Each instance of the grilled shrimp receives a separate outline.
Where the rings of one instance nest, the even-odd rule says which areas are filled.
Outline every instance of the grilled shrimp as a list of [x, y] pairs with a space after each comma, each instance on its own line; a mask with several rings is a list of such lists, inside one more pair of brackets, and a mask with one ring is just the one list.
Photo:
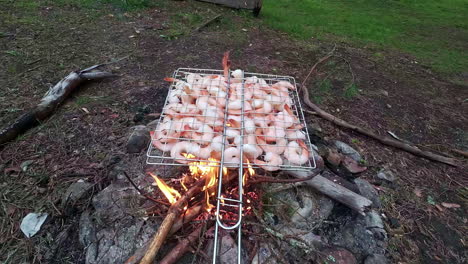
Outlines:
[[164, 152], [170, 151], [175, 144], [176, 143], [166, 142], [161, 142], [161, 140], [156, 139], [155, 133], [154, 131], [150, 131], [150, 134], [152, 141], [153, 146], [159, 149]]
[[286, 133], [287, 135], [287, 139], [291, 141], [296, 140], [305, 140], [306, 138], [306, 136], [304, 132], [303, 131], [294, 129], [290, 130], [288, 129]]
[[224, 161], [227, 167], [237, 166], [240, 162], [240, 150], [236, 147], [230, 147], [224, 150]]
[[289, 90], [296, 90], [295, 86], [290, 83], [291, 82], [285, 81], [280, 81], [272, 85], [272, 87], [280, 90], [284, 90], [286, 87], [286, 92], [289, 88]]
[[309, 151], [307, 147], [303, 141], [299, 140], [295, 141], [293, 141], [289, 142], [287, 147], [284, 153], [284, 157], [289, 160], [290, 163], [297, 165], [301, 165], [305, 163], [309, 160]]
[[153, 138], [162, 142], [174, 142], [176, 138], [177, 138], [181, 135], [178, 131], [177, 126], [174, 126], [174, 122], [171, 120], [166, 122], [160, 123], [154, 132]]
[[278, 138], [273, 141], [272, 140], [273, 144], [269, 144], [260, 137], [257, 137], [257, 141], [259, 146], [266, 152], [271, 152], [279, 155], [283, 153], [285, 151], [287, 143], [287, 140], [284, 138]]
[[286, 135], [284, 128], [275, 126], [269, 126], [263, 129], [263, 134], [266, 142], [273, 142], [277, 140], [279, 138], [284, 138]]
[[233, 78], [231, 80], [232, 83], [238, 83], [242, 82], [243, 72], [241, 69], [236, 69], [236, 70], [231, 73], [231, 74]]
[[284, 109], [283, 111], [278, 113], [275, 117], [274, 125], [278, 127], [287, 128], [292, 126], [296, 120], [294, 115], [292, 111], [288, 105], [284, 105]]
[[254, 160], [254, 162], [260, 166], [262, 168], [267, 171], [276, 171], [280, 169], [280, 165], [284, 164], [283, 163], [283, 161], [280, 155], [271, 152], [267, 152], [264, 158], [264, 161], [257, 159]]
[[212, 138], [213, 140], [214, 133], [213, 129], [208, 125], [206, 124], [202, 124], [197, 130], [192, 133], [191, 137], [196, 141], [200, 142], [201, 143], [206, 143], [211, 141]]
[[183, 142], [179, 142], [175, 143], [171, 150], [171, 157], [180, 163], [187, 163], [191, 161], [186, 160], [184, 156], [182, 156], [182, 153], [192, 154], [196, 156], [197, 156], [199, 151], [200, 151], [200, 147], [198, 144], [184, 141]]
[[255, 114], [270, 114], [272, 110], [272, 106], [268, 101], [260, 99], [255, 99], [253, 100], [251, 105], [254, 110], [250, 113]]
[[220, 152], [222, 151], [223, 143], [223, 136], [221, 135], [214, 137], [211, 143], [211, 149], [216, 152]]
[[247, 140], [246, 144], [243, 145], [243, 150], [249, 159], [256, 159], [263, 153], [263, 149], [257, 145], [257, 140], [255, 134], [250, 134], [247, 136]]

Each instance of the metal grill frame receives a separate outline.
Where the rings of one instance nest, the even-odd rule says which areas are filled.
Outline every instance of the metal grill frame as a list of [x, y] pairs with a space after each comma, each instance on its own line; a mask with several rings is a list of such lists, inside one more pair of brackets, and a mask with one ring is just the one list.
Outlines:
[[[293, 85], [296, 89], [287, 92], [291, 102], [292, 112], [298, 118], [297, 123], [302, 127], [300, 131], [304, 131], [304, 140], [309, 153], [313, 152], [295, 80], [292, 76], [286, 76], [256, 73], [242, 72], [242, 78], [240, 78], [241, 87], [240, 104], [240, 127], [236, 128], [227, 126], [230, 124], [229, 117], [229, 90], [231, 86], [231, 70], [229, 74], [227, 81], [227, 88], [225, 98], [225, 105], [221, 127], [223, 131], [205, 131], [206, 126], [200, 131], [200, 128], [185, 129], [190, 123], [175, 124], [176, 127], [180, 125], [180, 130], [191, 133], [196, 133], [201, 132], [204, 136], [206, 132], [214, 134], [212, 138], [222, 136], [220, 157], [217, 162], [211, 160], [194, 158], [194, 159], [183, 158], [175, 159], [168, 154], [169, 151], [161, 151], [152, 144], [157, 140], [153, 134], [147, 153], [147, 164], [156, 165], [183, 166], [187, 166], [194, 162], [204, 162], [203, 166], [218, 167], [218, 180], [216, 206], [216, 225], [214, 237], [214, 243], [212, 264], [216, 264], [218, 258], [219, 244], [219, 228], [226, 230], [232, 230], [237, 229], [237, 263], [240, 264], [242, 257], [242, 250], [241, 246], [242, 232], [241, 228], [243, 205], [243, 182], [244, 168], [250, 166], [253, 168], [262, 168], [261, 164], [257, 164], [255, 160], [249, 163], [240, 161], [244, 161], [244, 147], [245, 137], [244, 133], [246, 129], [246, 115], [253, 114], [255, 117], [256, 108], [247, 113], [245, 101], [246, 92], [245, 85], [247, 78], [252, 78], [255, 76], [266, 81], [269, 86], [279, 81], [287, 81]], [[223, 183], [222, 182], [224, 167], [233, 168], [238, 168], [238, 176], [237, 199], [234, 199], [222, 196]], [[226, 146], [231, 143], [227, 140], [227, 134], [228, 130], [237, 131], [239, 135], [237, 145], [242, 146], [239, 148], [239, 163], [227, 163], [225, 159], [225, 152]], [[184, 80], [182, 74], [195, 73], [203, 76], [208, 75], [223, 75], [223, 71], [219, 70], [188, 68], [179, 68], [173, 74], [174, 79]], [[220, 212], [223, 207], [233, 207], [238, 209], [238, 217], [234, 224], [228, 225], [224, 223], [220, 216]], [[279, 166], [281, 170], [311, 170], [317, 167], [313, 155], [310, 155], [305, 165], [283, 164]], [[173, 81], [169, 87], [168, 95], [165, 100], [164, 106], [155, 129], [157, 129], [172, 108], [168, 107], [172, 91], [175, 90], [176, 83]], [[284, 141], [284, 136], [278, 136], [278, 132], [276, 126], [274, 128], [274, 135], [269, 139], [274, 142]], [[204, 114], [200, 115], [191, 115], [190, 118], [201, 119], [206, 121], [209, 116]], [[181, 141], [195, 142], [195, 140], [176, 136], [170, 139]], [[223, 96], [219, 96], [219, 91], [215, 96], [211, 96], [211, 99], [219, 100], [223, 100]], [[211, 144], [212, 140], [200, 140], [195, 143], [204, 143]], [[254, 125], [256, 129], [267, 129], [266, 127], [258, 126]], [[289, 146], [276, 144], [276, 147], [284, 148]], [[173, 131], [171, 122], [169, 131]], [[180, 164], [177, 160], [184, 162]], [[264, 117], [263, 113], [258, 113]]]
[[[147, 164], [155, 165], [188, 166], [192, 162], [206, 162], [206, 159], [196, 158], [191, 159], [183, 158], [175, 159], [170, 155], [169, 151], [162, 151], [158, 149], [151, 143], [157, 141], [153, 136], [147, 152]], [[309, 152], [313, 151], [311, 145], [309, 135], [297, 89], [289, 92], [289, 96], [292, 102], [292, 110], [295, 116], [299, 118], [298, 123], [303, 126], [304, 140]], [[277, 75], [245, 72], [241, 82], [244, 83], [246, 78], [255, 76], [264, 79], [270, 85], [279, 81], [288, 81], [296, 87], [296, 82], [294, 78], [290, 76]], [[189, 68], [179, 68], [173, 74], [173, 78], [185, 81], [184, 74], [189, 73], [195, 73], [203, 76], [208, 75], [224, 75], [222, 70], [203, 69]], [[283, 158], [283, 164], [279, 166], [280, 170], [310, 170], [316, 168], [316, 163], [312, 154], [310, 158], [304, 165], [296, 165], [288, 162], [286, 158]], [[163, 120], [167, 116], [166, 112], [169, 104], [168, 100], [172, 90], [175, 90], [175, 83], [171, 83], [169, 87], [168, 95], [165, 100], [164, 106], [156, 127], [151, 129], [156, 129]], [[245, 129], [243, 120], [241, 121], [242, 127], [229, 129], [236, 130], [241, 134], [242, 142], [245, 142], [243, 133]], [[196, 140], [179, 137], [171, 137], [177, 141], [183, 141], [194, 142]], [[251, 168], [260, 169], [262, 164], [258, 164], [251, 160], [249, 160]], [[211, 163], [202, 166], [214, 166], [218, 167], [220, 164], [220, 158], [218, 162], [209, 161]], [[196, 115], [196, 117], [205, 120], [211, 117], [203, 115]], [[223, 127], [223, 133], [214, 132], [215, 136], [225, 136], [225, 131]], [[237, 168], [238, 164], [223, 164], [229, 167]], [[184, 130], [190, 133], [197, 133], [198, 129]], [[225, 113], [223, 126], [227, 125], [227, 113]], [[216, 99], [222, 97], [209, 95], [210, 99]], [[240, 116], [242, 120], [245, 116], [246, 112], [242, 111]], [[226, 102], [225, 112], [230, 111]], [[260, 156], [260, 160], [265, 157], [265, 152]], [[244, 85], [242, 85], [242, 96], [244, 96]], [[247, 167], [249, 165], [244, 161], [243, 166]], [[243, 147], [241, 147], [239, 152], [243, 153]], [[262, 126], [257, 126], [257, 128], [267, 128]], [[279, 147], [287, 147], [283, 145], [276, 145]], [[212, 143], [205, 141], [201, 143]], [[228, 87], [232, 84], [228, 82]], [[228, 102], [227, 96], [225, 101]], [[274, 128], [276, 133], [277, 128]], [[186, 163], [176, 162], [181, 161]], [[257, 144], [261, 146], [262, 144]]]

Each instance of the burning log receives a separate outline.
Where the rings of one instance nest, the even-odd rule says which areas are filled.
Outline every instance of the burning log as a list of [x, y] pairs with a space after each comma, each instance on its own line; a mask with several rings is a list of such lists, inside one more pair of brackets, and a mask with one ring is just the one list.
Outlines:
[[183, 225], [191, 221], [197, 217], [201, 212], [202, 211], [202, 207], [201, 205], [197, 205], [190, 208], [180, 217], [179, 217], [173, 225], [169, 233], [169, 235], [171, 235], [175, 233], [182, 228]]
[[71, 73], [60, 81], [46, 93], [39, 104], [33, 109], [22, 115], [12, 124], [0, 131], [0, 145], [12, 140], [29, 129], [37, 125], [42, 121], [48, 118], [67, 97], [82, 83], [86, 81], [92, 81], [101, 80], [117, 76], [108, 72], [92, 71], [105, 64], [98, 65], [92, 66], [81, 71]]
[[[183, 225], [191, 221], [197, 217], [202, 211], [202, 207], [201, 205], [197, 205], [190, 208], [186, 210], [186, 212], [178, 218], [172, 226], [171, 230], [170, 230], [168, 235], [170, 235], [174, 234], [181, 229]], [[136, 264], [142, 258], [149, 246], [150, 242], [149, 240], [145, 245], [136, 251], [125, 263], [126, 264]]]
[[[209, 182], [213, 175], [211, 174], [203, 174], [203, 176], [194, 183], [176, 202], [172, 204], [168, 211], [168, 213], [159, 228], [148, 247], [148, 248], [140, 263], [141, 264], [148, 264], [153, 263], [153, 261], [166, 238], [171, 232], [174, 225], [183, 225], [174, 223], [179, 217], [191, 198], [195, 196], [200, 193], [204, 187], [209, 186]], [[235, 178], [236, 174], [227, 174], [227, 177], [222, 180], [228, 182]], [[194, 212], [191, 216], [196, 217]], [[178, 230], [173, 231], [174, 232]]]
[[140, 263], [141, 264], [148, 264], [152, 263], [158, 252], [163, 243], [170, 232], [175, 221], [180, 215], [186, 205], [192, 197], [199, 193], [205, 184], [206, 180], [204, 177], [199, 180], [169, 208], [167, 216], [166, 216], [152, 240], [147, 250]]
[[[305, 181], [307, 185], [313, 188], [317, 191], [347, 206], [356, 211], [362, 215], [364, 215], [368, 208], [372, 205], [372, 201], [360, 195], [353, 192], [346, 188], [327, 179], [320, 175], [318, 175], [309, 180]], [[310, 177], [310, 172], [294, 171], [286, 171], [286, 173], [296, 178], [302, 179]]]

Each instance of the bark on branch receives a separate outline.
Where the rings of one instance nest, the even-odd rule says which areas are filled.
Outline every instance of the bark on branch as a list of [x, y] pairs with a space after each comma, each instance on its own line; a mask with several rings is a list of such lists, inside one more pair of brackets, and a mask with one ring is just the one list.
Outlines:
[[[176, 220], [181, 214], [185, 205], [189, 202], [192, 197], [200, 193], [202, 188], [206, 183], [206, 178], [204, 177], [199, 180], [180, 198], [169, 208], [168, 213], [159, 228], [148, 247], [147, 251], [140, 262], [140, 264], [148, 264], [153, 263], [154, 259], [163, 243], [170, 232]], [[235, 178], [236, 174], [229, 175], [222, 182], [229, 182]]]
[[338, 126], [353, 130], [354, 131], [372, 138], [380, 142], [385, 145], [391, 146], [405, 151], [421, 157], [446, 164], [457, 167], [459, 166], [456, 159], [451, 158], [439, 155], [429, 151], [425, 151], [418, 148], [402, 142], [384, 136], [380, 136], [371, 131], [361, 127], [356, 126], [334, 116], [327, 112], [326, 112], [310, 101], [309, 92], [305, 84], [310, 74], [314, 72], [318, 64], [322, 63], [322, 62], [331, 57], [331, 54], [328, 55], [319, 60], [311, 69], [311, 70], [302, 84], [301, 88], [304, 94], [303, 99], [306, 105], [316, 112], [316, 115], [333, 123]]
[[103, 64], [93, 66], [78, 72], [72, 72], [60, 81], [53, 87], [49, 89], [49, 90], [34, 109], [20, 116], [16, 121], [0, 131], [0, 145], [12, 140], [29, 129], [37, 125], [42, 121], [49, 117], [66, 98], [82, 83], [86, 81], [95, 81], [115, 77], [116, 75], [107, 72], [95, 71], [94, 70]]

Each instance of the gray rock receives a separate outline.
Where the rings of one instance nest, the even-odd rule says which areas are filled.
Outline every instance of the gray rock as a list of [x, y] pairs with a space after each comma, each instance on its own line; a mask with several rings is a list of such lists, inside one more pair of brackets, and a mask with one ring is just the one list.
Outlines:
[[278, 217], [280, 224], [285, 223], [289, 223], [298, 228], [315, 228], [321, 225], [322, 222], [330, 215], [334, 205], [333, 201], [329, 198], [315, 192], [307, 187], [299, 187], [297, 192], [301, 195], [297, 196], [295, 189], [289, 189], [274, 193], [273, 195], [272, 204], [276, 201], [281, 201], [282, 206], [273, 207], [272, 213]]
[[355, 183], [358, 189], [360, 194], [372, 201], [372, 203], [373, 207], [377, 208], [381, 208], [382, 205], [377, 192], [373, 186], [367, 181], [363, 179], [357, 178], [358, 179], [354, 179], [354, 184]]
[[93, 184], [81, 180], [79, 181], [71, 184], [63, 195], [62, 198], [61, 203], [62, 207], [63, 207], [68, 204], [72, 204], [74, 203], [88, 194], [93, 187]]
[[237, 249], [238, 251], [237, 243], [231, 236], [227, 234], [221, 238], [220, 245], [220, 250], [219, 248], [220, 256], [219, 254], [220, 263], [225, 264], [237, 263]]
[[322, 132], [323, 131], [321, 127], [318, 123], [310, 122], [308, 122], [307, 125], [307, 129], [309, 133], [309, 134], [320, 135]]
[[138, 153], [140, 152], [147, 147], [151, 138], [150, 137], [149, 129], [145, 126], [144, 125], [134, 126], [132, 132], [130, 135], [126, 145], [126, 149], [128, 153]]
[[383, 222], [380, 216], [377, 211], [372, 210], [366, 214], [365, 221], [366, 219], [366, 227], [369, 228], [379, 228], [383, 229], [384, 227]]
[[159, 124], [159, 119], [160, 118], [156, 119], [150, 122], [146, 125], [150, 130], [155, 130], [157, 126], [158, 122]]
[[144, 201], [137, 191], [131, 186], [119, 186], [115, 184], [111, 184], [103, 190], [93, 197], [92, 201], [93, 205], [96, 210], [95, 216], [97, 221], [101, 223], [111, 223], [124, 217], [125, 215], [137, 213], [138, 208], [140, 208], [141, 201]]
[[84, 248], [88, 247], [91, 243], [96, 242], [96, 229], [89, 211], [85, 211], [81, 214], [80, 218], [79, 227], [79, 240], [81, 244]]
[[387, 258], [384, 255], [380, 254], [372, 254], [365, 259], [364, 264], [388, 264], [389, 262]]
[[[141, 248], [150, 240], [158, 226], [153, 220], [143, 220], [145, 209], [143, 204], [146, 200], [132, 187], [125, 184], [121, 183], [113, 183], [93, 197], [92, 203], [94, 207], [95, 211], [91, 216], [85, 211], [80, 218], [80, 242], [86, 245], [86, 264], [111, 263], [124, 263], [136, 250]], [[134, 179], [137, 184], [142, 179]]]
[[347, 144], [341, 141], [335, 141], [335, 147], [343, 154], [350, 157], [357, 162], [361, 161], [362, 157], [361, 157], [360, 153], [353, 148]]
[[365, 220], [366, 222], [366, 228], [370, 231], [371, 231], [375, 238], [379, 240], [386, 241], [387, 239], [387, 234], [384, 228], [383, 222], [380, 216], [376, 211], [372, 210], [366, 214]]
[[397, 178], [391, 171], [383, 169], [379, 171], [376, 176], [377, 178], [377, 179], [388, 182], [392, 182], [396, 181]]
[[377, 212], [373, 211], [364, 216], [357, 215], [353, 221], [350, 221], [334, 234], [334, 236], [330, 239], [332, 244], [338, 246], [343, 247], [351, 251], [356, 257], [360, 264], [368, 255], [375, 254], [384, 254], [385, 252], [387, 236], [383, 228], [383, 224], [381, 219]]

